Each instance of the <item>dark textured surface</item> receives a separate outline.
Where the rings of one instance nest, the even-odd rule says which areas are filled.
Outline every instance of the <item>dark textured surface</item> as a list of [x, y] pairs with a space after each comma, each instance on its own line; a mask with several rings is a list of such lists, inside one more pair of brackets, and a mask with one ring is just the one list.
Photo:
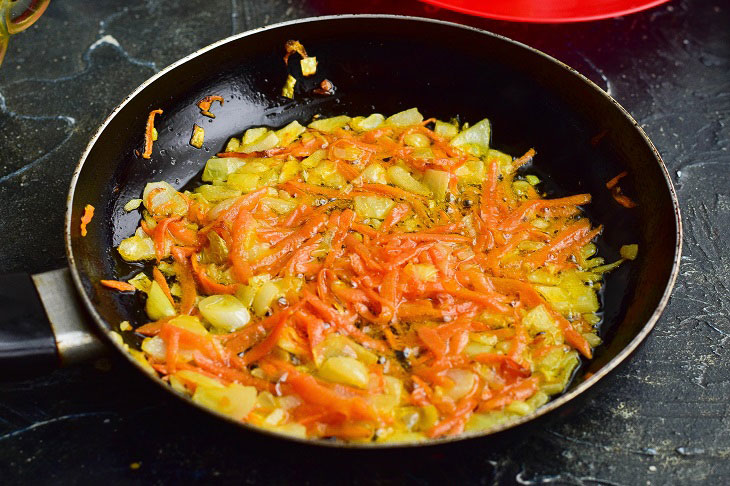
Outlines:
[[[5, 483], [179, 483], [220, 481], [274, 484], [293, 482], [387, 483], [570, 484], [726, 484], [730, 477], [730, 368], [727, 342], [730, 332], [727, 276], [730, 272], [730, 253], [724, 235], [730, 227], [730, 28], [730, 8], [725, 1], [682, 1], [623, 18], [585, 24], [553, 26], [511, 24], [469, 18], [409, 2], [362, 2], [357, 11], [410, 13], [467, 23], [520, 40], [565, 61], [604, 87], [636, 117], [662, 153], [679, 191], [686, 231], [683, 266], [673, 298], [647, 343], [621, 371], [611, 376], [582, 412], [502, 451], [488, 452], [478, 448], [432, 455], [401, 468], [337, 459], [328, 468], [314, 460], [315, 451], [261, 450], [251, 437], [235, 434], [182, 408], [117, 361], [62, 370], [40, 379], [0, 384], [0, 475]], [[0, 268], [3, 272], [46, 270], [64, 265], [62, 226], [66, 192], [73, 167], [97, 125], [126, 94], [154, 72], [194, 50], [227, 35], [282, 20], [347, 11], [335, 1], [249, 2], [238, 0], [99, 1], [55, 0], [38, 25], [13, 39], [0, 75], [0, 235]]]

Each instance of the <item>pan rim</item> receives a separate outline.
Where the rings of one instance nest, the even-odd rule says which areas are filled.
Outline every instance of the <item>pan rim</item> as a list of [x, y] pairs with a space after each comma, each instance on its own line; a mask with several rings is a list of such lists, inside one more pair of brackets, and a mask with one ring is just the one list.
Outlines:
[[[622, 105], [589, 79], [563, 62], [539, 50], [504, 36], [473, 27], [447, 21], [420, 17], [385, 14], [344, 14], [303, 18], [269, 25], [224, 38], [181, 58], [147, 79], [123, 99], [104, 120], [91, 138], [80, 158], [72, 176], [67, 200], [64, 233], [66, 254], [72, 280], [81, 299], [99, 332], [136, 368], [169, 393], [207, 413], [247, 430], [281, 439], [308, 445], [339, 449], [374, 450], [435, 446], [478, 438], [485, 438], [516, 427], [551, 413], [590, 389], [632, 355], [656, 325], [667, 304], [679, 273], [683, 241], [683, 229], [678, 198], [668, 170], [659, 152], [640, 125]], [[71, 232], [74, 195], [77, 183], [89, 154], [108, 125], [129, 102], [155, 81], [176, 68], [222, 45], [266, 31], [303, 23], [335, 21], [351, 19], [385, 19], [429, 23], [465, 30], [495, 38], [531, 52], [564, 69], [581, 80], [612, 104], [633, 126], [650, 149], [661, 171], [672, 202], [676, 231], [675, 251], [670, 275], [658, 304], [639, 332], [620, 352], [593, 375], [567, 392], [553, 399], [532, 413], [518, 419], [488, 430], [420, 442], [370, 443], [366, 444], [291, 437], [249, 424], [236, 421], [220, 413], [196, 404], [188, 398], [176, 393], [158, 378], [151, 375], [125, 350], [123, 345], [110, 337], [110, 328], [98, 312], [84, 288], [73, 251]]]

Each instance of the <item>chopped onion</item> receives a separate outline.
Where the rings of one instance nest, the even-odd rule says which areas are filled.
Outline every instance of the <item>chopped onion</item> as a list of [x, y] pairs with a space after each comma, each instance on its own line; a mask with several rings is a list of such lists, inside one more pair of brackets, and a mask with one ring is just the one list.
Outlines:
[[331, 357], [324, 362], [319, 371], [320, 376], [324, 379], [333, 382], [340, 383], [364, 389], [368, 388], [369, 378], [367, 367], [362, 363], [356, 359], [348, 357]]
[[406, 126], [420, 124], [423, 120], [423, 115], [419, 112], [417, 108], [413, 108], [397, 113], [389, 117], [384, 122], [389, 125], [402, 126]]
[[194, 147], [201, 148], [204, 142], [205, 133], [203, 128], [194, 123], [193, 132], [189, 143]]
[[246, 307], [235, 297], [231, 295], [212, 295], [201, 300], [198, 305], [201, 315], [216, 328], [230, 332], [234, 331], [246, 325], [250, 322], [250, 315]]
[[244, 386], [237, 383], [232, 383], [225, 388], [198, 385], [192, 397], [193, 402], [234, 418], [236, 420], [243, 420], [253, 409], [255, 405], [257, 392], [256, 388], [252, 386]]
[[153, 281], [150, 287], [146, 304], [145, 309], [150, 319], [154, 321], [167, 317], [173, 317], [176, 313], [174, 307], [157, 282]]

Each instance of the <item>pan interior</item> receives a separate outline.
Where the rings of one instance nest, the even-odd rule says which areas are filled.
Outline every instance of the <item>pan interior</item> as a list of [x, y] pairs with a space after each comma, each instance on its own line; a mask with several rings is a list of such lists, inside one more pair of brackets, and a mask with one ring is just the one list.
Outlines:
[[[586, 209], [594, 223], [605, 225], [599, 252], [608, 262], [618, 259], [621, 244], [639, 243], [639, 258], [607, 275], [603, 292], [603, 345], [597, 349], [595, 359], [582, 368], [572, 386], [576, 386], [585, 372], [595, 373], [617, 356], [651, 319], [673, 277], [678, 228], [670, 186], [657, 154], [638, 128], [615, 102], [568, 68], [535, 51], [499, 37], [456, 26], [413, 19], [345, 17], [295, 23], [253, 33], [225, 42], [175, 67], [146, 85], [111, 118], [92, 146], [79, 173], [70, 208], [69, 252], [87, 299], [92, 303], [99, 326], [116, 331], [121, 321], [146, 322], [140, 298], [108, 291], [97, 283], [104, 278], [126, 278], [142, 268], [122, 261], [113, 247], [133, 232], [139, 221], [139, 213], [122, 210], [127, 200], [139, 197], [146, 182], [164, 180], [179, 188], [194, 181], [209, 157], [222, 150], [228, 138], [254, 126], [279, 127], [295, 119], [306, 124], [315, 114], [338, 115], [390, 114], [415, 106], [427, 117], [475, 122], [487, 116], [493, 123], [493, 147], [517, 156], [533, 146], [539, 154], [528, 171], [542, 177], [549, 197], [589, 192], [594, 200]], [[293, 102], [279, 95], [288, 71], [282, 60], [286, 40], [299, 39], [319, 62], [316, 76], [300, 79]], [[158, 107], [164, 111], [156, 123], [159, 135], [150, 161], [134, 156], [141, 147], [147, 113]], [[636, 209], [625, 209], [614, 201], [604, 183], [624, 170], [630, 174], [622, 181], [622, 190], [639, 204]], [[215, 120], [202, 116], [195, 103], [206, 95], [222, 95], [226, 101], [222, 107], [215, 106]], [[86, 203], [96, 207], [96, 215], [88, 236], [81, 239], [77, 224]], [[196, 149], [188, 144], [194, 123], [206, 129], [204, 149]], [[312, 90], [325, 77], [336, 85], [335, 96], [312, 95]], [[127, 345], [138, 346], [137, 339], [130, 333], [123, 333]]]

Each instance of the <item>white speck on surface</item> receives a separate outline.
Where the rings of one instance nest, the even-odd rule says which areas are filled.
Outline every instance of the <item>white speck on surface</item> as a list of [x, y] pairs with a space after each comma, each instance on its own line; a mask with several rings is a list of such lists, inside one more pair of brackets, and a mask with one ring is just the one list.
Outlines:
[[103, 44], [110, 44], [116, 47], [121, 48], [120, 43], [111, 35], [108, 34], [103, 36], [93, 43], [91, 45], [89, 48], [90, 51], [95, 49], [99, 46]]

